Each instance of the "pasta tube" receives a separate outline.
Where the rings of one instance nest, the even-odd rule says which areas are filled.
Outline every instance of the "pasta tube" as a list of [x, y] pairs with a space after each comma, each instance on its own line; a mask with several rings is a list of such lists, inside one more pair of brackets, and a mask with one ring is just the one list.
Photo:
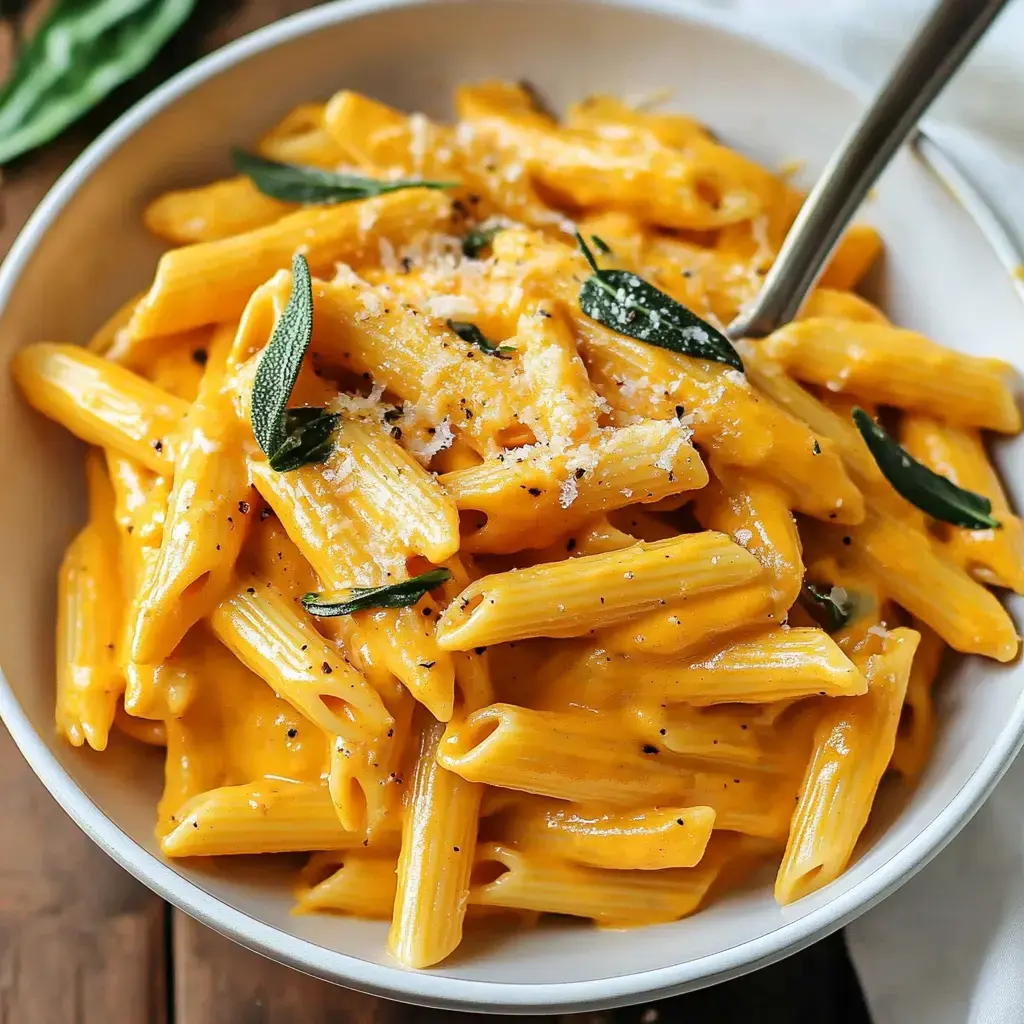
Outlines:
[[688, 441], [688, 430], [670, 422], [648, 421], [636, 425], [605, 430], [591, 440], [554, 457], [540, 455], [514, 460], [504, 454], [476, 466], [446, 474], [440, 480], [460, 511], [474, 511], [486, 518], [479, 528], [465, 536], [463, 549], [473, 552], [506, 552], [545, 546], [563, 534], [607, 512], [637, 502], [648, 502], [703, 487], [709, 478], [702, 462]]
[[90, 507], [89, 522], [68, 547], [58, 575], [56, 672], [57, 676], [56, 720], [58, 729], [74, 747], [87, 742], [92, 749], [104, 751], [124, 682], [116, 657], [116, 648], [122, 626], [121, 591], [113, 492], [99, 453], [94, 450], [89, 453], [86, 463]]
[[340, 276], [331, 282], [314, 281], [315, 327], [312, 345], [313, 358], [331, 366], [335, 364], [367, 376], [413, 407], [410, 412], [423, 417], [433, 430], [432, 443], [439, 451], [455, 424], [462, 436], [481, 451], [489, 451], [502, 440], [502, 431], [516, 421], [512, 361], [483, 356], [477, 347], [463, 340], [440, 321], [420, 315], [396, 301], [388, 290], [373, 287], [353, 274]]
[[388, 949], [398, 960], [417, 969], [435, 964], [449, 955], [461, 941], [476, 842], [482, 787], [441, 766], [436, 756], [445, 726], [432, 720], [423, 725], [403, 831], [394, 913], [388, 939]]
[[394, 854], [356, 850], [315, 853], [303, 873], [303, 880], [296, 893], [296, 913], [331, 911], [372, 919], [390, 919], [394, 905], [397, 879]]
[[731, 633], [761, 629], [777, 618], [777, 588], [768, 576], [761, 576], [750, 582], [724, 591], [698, 595], [639, 616], [625, 623], [598, 631], [597, 638], [607, 650], [625, 654], [684, 655], [720, 642]]
[[438, 623], [438, 643], [446, 650], [461, 650], [535, 636], [576, 636], [635, 617], [668, 601], [719, 590], [749, 581], [763, 571], [755, 558], [723, 535], [709, 531], [653, 543], [641, 542], [630, 548], [488, 576], [470, 585], [448, 608]]
[[589, 918], [606, 927], [625, 927], [679, 920], [697, 909], [720, 871], [718, 864], [660, 871], [614, 871], [574, 864], [504, 845], [490, 843], [481, 845], [477, 852], [469, 901], [475, 904], [508, 907]]
[[868, 657], [864, 666], [869, 682], [867, 694], [827, 704], [815, 733], [815, 749], [809, 764], [794, 815], [789, 841], [776, 881], [775, 896], [780, 903], [790, 903], [833, 881], [845, 868], [868, 817], [877, 787], [892, 755], [911, 666], [920, 637], [916, 631], [902, 628], [891, 631], [885, 639], [882, 653]]
[[175, 816], [177, 824], [160, 841], [161, 851], [167, 857], [209, 856], [344, 849], [363, 846], [366, 834], [347, 832], [339, 823], [325, 785], [318, 783], [300, 783], [271, 780], [262, 780], [251, 784], [218, 788], [198, 795], [179, 808]]
[[700, 706], [727, 702], [755, 703], [779, 701], [815, 695], [844, 696], [864, 693], [867, 685], [861, 673], [831, 637], [818, 627], [792, 627], [772, 630], [727, 644], [717, 651], [700, 655], [692, 661], [617, 656], [611, 657], [599, 652], [591, 658], [588, 671], [605, 677], [607, 687], [615, 687], [623, 696], [633, 694], [642, 699], [686, 703]]
[[358, 739], [383, 733], [394, 724], [379, 696], [337, 648], [323, 640], [306, 617], [272, 587], [254, 579], [243, 577], [236, 580], [209, 619], [216, 635], [243, 663], [308, 719], [329, 733]]
[[394, 723], [385, 732], [369, 740], [354, 740], [341, 736], [335, 737], [331, 749], [329, 788], [339, 820], [347, 830], [373, 835], [390, 821], [401, 818], [404, 786], [403, 755], [411, 741], [412, 719], [415, 702], [407, 690], [394, 682], [383, 696]]
[[995, 596], [953, 564], [940, 556], [924, 534], [901, 521], [872, 512], [863, 526], [846, 529], [853, 553], [893, 600], [933, 629], [955, 650], [983, 655], [1004, 662], [1014, 658], [1020, 645], [1014, 624]]
[[233, 413], [230, 397], [221, 391], [222, 371], [232, 337], [224, 333], [212, 352], [200, 394], [186, 415], [159, 554], [145, 579], [134, 612], [132, 659], [140, 663], [158, 663], [168, 656], [190, 627], [210, 613], [229, 586], [257, 499], [249, 481], [242, 445], [242, 430]]
[[913, 779], [921, 773], [931, 753], [934, 730], [934, 701], [932, 690], [946, 647], [942, 640], [922, 623], [914, 623], [921, 636], [911, 667], [890, 766], [906, 778]]
[[939, 345], [914, 332], [884, 325], [812, 318], [784, 326], [758, 343], [765, 354], [798, 379], [834, 390], [850, 392], [868, 400], [929, 414], [941, 409], [944, 418], [965, 426], [1012, 432], [1021, 430], [1021, 419], [1010, 385], [1011, 366], [1000, 360], [966, 355]]
[[160, 259], [153, 284], [136, 309], [127, 331], [136, 338], [167, 334], [207, 324], [228, 322], [240, 316], [252, 292], [276, 272], [288, 266], [295, 251], [303, 246], [313, 272], [329, 269], [339, 260], [354, 260], [377, 246], [380, 238], [396, 237], [413, 229], [439, 227], [449, 217], [449, 199], [432, 190], [411, 189], [392, 192], [370, 200], [300, 210], [267, 226], [239, 235], [171, 250]]
[[545, 856], [610, 870], [657, 870], [693, 867], [700, 862], [711, 836], [715, 815], [711, 808], [678, 806], [633, 812], [613, 812], [541, 800], [519, 803], [502, 828], [518, 848]]
[[[338, 589], [352, 585], [377, 586], [388, 582], [388, 573], [406, 575], [406, 553], [385, 558], [379, 550], [380, 535], [396, 537], [406, 527], [396, 521], [391, 531], [374, 531], [351, 511], [346, 492], [334, 485], [339, 477], [345, 479], [348, 453], [337, 448], [323, 465], [308, 465], [288, 473], [276, 473], [263, 461], [250, 460], [250, 471], [257, 488], [277, 515], [284, 528], [325, 586]], [[359, 613], [353, 617], [372, 649], [372, 660], [394, 674], [442, 721], [451, 717], [454, 699], [454, 668], [450, 654], [440, 649], [434, 635], [435, 604], [428, 594], [414, 607]], [[381, 508], [382, 515], [391, 513]]]
[[641, 151], [627, 141], [592, 134], [581, 129], [559, 129], [553, 121], [533, 109], [528, 96], [518, 87], [493, 82], [458, 89], [457, 104], [460, 117], [499, 146], [515, 150], [537, 180], [582, 207], [597, 206], [628, 211], [655, 224], [678, 228], [707, 229], [749, 219], [759, 212], [760, 202], [730, 165], [728, 151], [707, 139], [694, 138], [685, 153], [662, 146], [653, 137]]
[[579, 713], [536, 711], [508, 704], [494, 704], [450, 725], [439, 746], [437, 760], [444, 767], [466, 779], [558, 799], [633, 809], [659, 802], [684, 800], [695, 776], [676, 758], [661, 751], [658, 747], [608, 732], [607, 726]]
[[[722, 464], [755, 473], [779, 483], [789, 497], [793, 508], [817, 518], [856, 523], [863, 517], [863, 500], [831, 444], [817, 439], [811, 429], [784, 412], [745, 382], [716, 367], [703, 368], [698, 362], [617, 334], [582, 316], [576, 318], [576, 333], [595, 389], [614, 407], [626, 413], [664, 419], [681, 410], [693, 429], [695, 443], [715, 453]], [[736, 423], [746, 424], [743, 430], [736, 430]]]
[[698, 497], [697, 514], [706, 527], [724, 533], [749, 550], [764, 565], [773, 581], [772, 592], [776, 620], [780, 621], [799, 595], [804, 573], [800, 535], [785, 496], [776, 485], [749, 478], [735, 478], [726, 472], [715, 472], [722, 485], [705, 489]]
[[115, 449], [157, 473], [169, 473], [173, 467], [173, 458], [169, 442], [184, 418], [188, 405], [131, 372], [77, 346], [39, 343], [19, 350], [12, 363], [12, 373], [31, 405], [89, 444]]

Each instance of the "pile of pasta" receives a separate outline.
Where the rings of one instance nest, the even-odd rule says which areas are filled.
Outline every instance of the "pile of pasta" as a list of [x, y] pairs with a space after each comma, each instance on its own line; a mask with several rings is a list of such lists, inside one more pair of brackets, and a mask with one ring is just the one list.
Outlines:
[[[932, 686], [944, 647], [1005, 661], [1017, 654], [1016, 628], [988, 586], [1024, 591], [1021, 529], [986, 455], [981, 432], [1020, 429], [1006, 363], [955, 352], [895, 325], [853, 290], [882, 249], [872, 227], [852, 226], [797, 320], [765, 339], [736, 345], [743, 369], [649, 343], [583, 313], [579, 292], [591, 273], [576, 232], [606, 267], [631, 271], [712, 326], [724, 326], [756, 293], [804, 196], [785, 179], [724, 146], [695, 121], [592, 96], [555, 121], [522, 86], [485, 83], [459, 89], [455, 126], [407, 115], [350, 91], [297, 109], [257, 145], [262, 161], [321, 187], [358, 174], [389, 186], [367, 196], [290, 203], [249, 174], [157, 197], [145, 211], [146, 226], [170, 244], [145, 295], [135, 296], [83, 347], [45, 341], [19, 352], [13, 370], [29, 402], [88, 443], [89, 521], [70, 544], [59, 575], [56, 720], [69, 742], [103, 751], [112, 729], [166, 749], [166, 780], [156, 829], [166, 857], [310, 851], [297, 888], [297, 909], [390, 918], [389, 951], [403, 963], [424, 968], [451, 954], [474, 919], [518, 926], [550, 912], [620, 927], [678, 920], [767, 860], [779, 864], [775, 896], [786, 904], [834, 880], [849, 863], [883, 775], [917, 776], [932, 744]], [[271, 338], [294, 322], [301, 265], [310, 268], [311, 337], [288, 401], [299, 416], [325, 416], [330, 440], [301, 466], [277, 469], [254, 436], [256, 377]], [[881, 416], [916, 460], [990, 500], [998, 528], [968, 529], [935, 522], [890, 487], [849, 415], [854, 405]], [[409, 597], [409, 582], [442, 567], [435, 584]], [[309, 594], [336, 607], [314, 615]]]

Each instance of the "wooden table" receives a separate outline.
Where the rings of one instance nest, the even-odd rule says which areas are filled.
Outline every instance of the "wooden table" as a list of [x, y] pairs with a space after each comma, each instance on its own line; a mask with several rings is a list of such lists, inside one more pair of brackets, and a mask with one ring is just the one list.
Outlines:
[[[417, 1009], [330, 986], [250, 953], [168, 906], [120, 869], [86, 838], [48, 795], [0, 727], [0, 985], [0, 1024], [312, 1024], [372, 1022], [427, 1024], [449, 1014]], [[789, 1023], [856, 1024], [867, 1021], [860, 992], [839, 936], [775, 966], [736, 982], [650, 1007], [587, 1015], [588, 1022], [631, 1022], [684, 1019], [691, 1022], [776, 1021]], [[124, 88], [61, 139], [9, 168], [1, 192], [0, 254], [6, 253], [15, 235], [57, 176], [97, 132], [142, 95], [198, 56], [275, 19], [313, 5], [303, 0], [200, 0], [198, 12], [148, 71]], [[0, 25], [0, 79], [10, 52], [10, 32]], [[25, 5], [0, 3], [0, 11]]]

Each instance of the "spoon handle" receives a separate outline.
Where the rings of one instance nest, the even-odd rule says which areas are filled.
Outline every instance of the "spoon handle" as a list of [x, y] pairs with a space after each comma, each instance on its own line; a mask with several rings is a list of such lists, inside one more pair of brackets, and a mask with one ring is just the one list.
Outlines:
[[762, 337], [793, 319], [823, 269], [824, 263], [862, 200], [926, 110], [1006, 4], [1008, 0], [939, 0], [873, 101], [840, 144], [803, 205], [753, 303], [728, 326], [727, 333], [733, 339]]

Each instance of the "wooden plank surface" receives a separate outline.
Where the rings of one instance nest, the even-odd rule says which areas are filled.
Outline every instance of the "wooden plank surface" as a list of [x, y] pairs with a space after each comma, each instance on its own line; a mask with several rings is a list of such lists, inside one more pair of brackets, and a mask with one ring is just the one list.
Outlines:
[[[0, 1024], [411, 1024], [437, 1024], [442, 1020], [471, 1024], [485, 1017], [424, 1010], [362, 995], [322, 983], [253, 954], [168, 907], [118, 868], [73, 825], [38, 783], [4, 731], [0, 730], [0, 961]], [[741, 980], [664, 1003], [571, 1018], [575, 1024], [641, 1024], [685, 1020], [697, 1024], [755, 1020], [785, 1024], [865, 1024], [868, 1016], [839, 936], [785, 962]], [[64, 167], [101, 128], [161, 81], [202, 54], [264, 24], [315, 4], [302, 0], [203, 0], [187, 26], [149, 69], [55, 143], [9, 167], [0, 195], [0, 254], [5, 253], [17, 231]], [[0, 25], [0, 79], [10, 50], [10, 34]], [[570, 1018], [534, 1017], [535, 1024], [568, 1024]], [[35, 0], [30, 13], [36, 18], [45, 0]]]

